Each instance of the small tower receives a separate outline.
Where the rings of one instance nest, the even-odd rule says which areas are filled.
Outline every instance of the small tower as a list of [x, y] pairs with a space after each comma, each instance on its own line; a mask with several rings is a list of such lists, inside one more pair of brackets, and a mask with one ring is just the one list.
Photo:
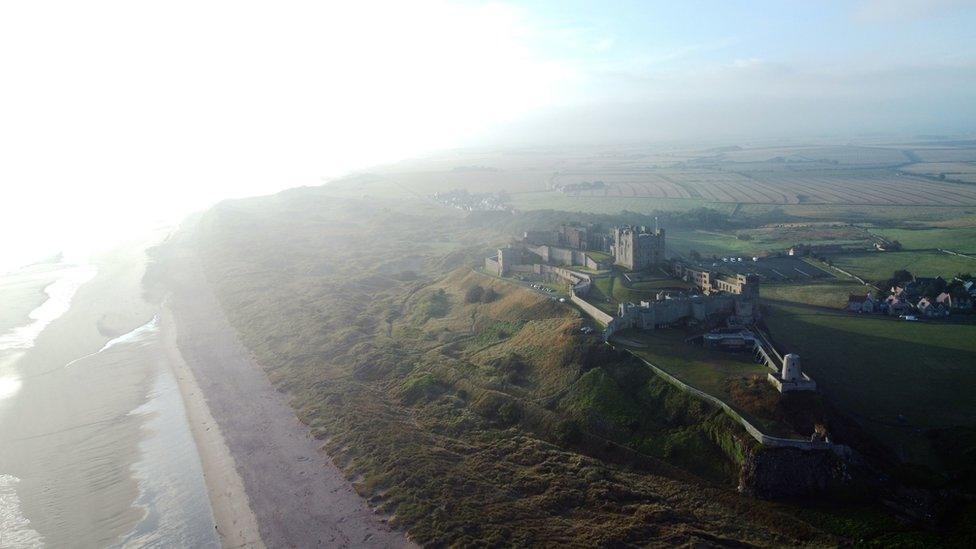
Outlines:
[[783, 358], [783, 363], [781, 375], [782, 381], [787, 382], [796, 382], [802, 379], [801, 373], [800, 358], [798, 354], [788, 353]]

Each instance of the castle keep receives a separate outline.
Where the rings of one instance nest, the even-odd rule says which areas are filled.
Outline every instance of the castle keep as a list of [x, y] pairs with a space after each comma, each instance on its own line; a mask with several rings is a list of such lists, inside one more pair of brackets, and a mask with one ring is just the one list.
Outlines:
[[665, 259], [665, 234], [663, 229], [657, 229], [652, 233], [645, 227], [636, 227], [627, 226], [613, 228], [613, 254], [615, 258], [615, 264], [633, 271], [641, 271], [663, 263]]

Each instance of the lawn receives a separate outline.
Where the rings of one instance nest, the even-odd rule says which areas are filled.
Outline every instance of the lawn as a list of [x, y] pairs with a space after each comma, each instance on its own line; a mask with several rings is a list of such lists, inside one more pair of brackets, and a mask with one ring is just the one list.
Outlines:
[[[625, 281], [621, 273], [613, 273], [609, 276], [596, 278], [587, 300], [610, 314], [616, 314], [619, 303], [631, 302], [638, 303], [642, 300], [655, 300], [658, 292], [665, 289], [689, 289], [692, 285], [680, 280], [665, 278], [661, 278], [637, 282], [630, 284]], [[609, 296], [610, 302], [606, 301]]]
[[613, 259], [613, 256], [609, 253], [597, 251], [587, 251], [586, 255], [597, 261], [609, 261]]
[[774, 300], [795, 302], [826, 307], [843, 308], [847, 303], [849, 295], [854, 293], [863, 294], [873, 290], [873, 288], [861, 285], [855, 281], [847, 279], [834, 279], [829, 281], [794, 284], [761, 284], [760, 289], [761, 297]]
[[820, 390], [904, 458], [927, 464], [933, 463], [924, 430], [931, 428], [976, 425], [976, 357], [976, 326], [901, 322], [884, 317], [847, 315], [786, 306], [767, 306], [765, 319], [772, 336], [779, 348], [800, 354], [804, 368], [817, 382]]
[[968, 272], [976, 270], [976, 260], [935, 251], [901, 251], [897, 252], [864, 252], [831, 256], [834, 265], [869, 281], [880, 281], [887, 280], [895, 270], [905, 269], [918, 276], [938, 276], [949, 277], [961, 272]]
[[615, 335], [614, 343], [629, 350], [682, 381], [692, 386], [719, 398], [729, 404], [752, 423], [768, 434], [776, 436], [796, 436], [790, 428], [771, 419], [756, 417], [733, 404], [728, 389], [729, 379], [743, 378], [758, 375], [764, 377], [771, 370], [754, 360], [751, 353], [731, 353], [709, 350], [684, 341], [691, 334], [678, 330], [628, 330]]

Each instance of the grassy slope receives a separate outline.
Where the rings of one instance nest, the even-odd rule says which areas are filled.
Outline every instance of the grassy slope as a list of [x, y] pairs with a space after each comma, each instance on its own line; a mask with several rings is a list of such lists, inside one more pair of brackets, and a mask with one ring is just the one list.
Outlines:
[[801, 355], [805, 369], [816, 379], [821, 390], [905, 458], [938, 467], [925, 434], [926, 429], [976, 425], [976, 397], [971, 389], [976, 385], [976, 326], [909, 323], [882, 318], [836, 314], [806, 308], [769, 306], [766, 321], [772, 335], [779, 345]]
[[[666, 544], [743, 541], [756, 544], [831, 543], [820, 531], [781, 513], [779, 509], [700, 482], [652, 458], [676, 459], [704, 476], [727, 479], [727, 462], [721, 448], [732, 448], [735, 430], [720, 413], [672, 389], [636, 363], [578, 335], [579, 320], [573, 310], [499, 280], [478, 276], [463, 266], [477, 261], [482, 252], [448, 251], [437, 245], [447, 235], [462, 245], [478, 246], [493, 228], [467, 225], [455, 216], [417, 204], [338, 200], [321, 189], [304, 189], [266, 198], [222, 204], [203, 217], [196, 234], [209, 276], [230, 319], [278, 387], [291, 393], [298, 413], [371, 502], [390, 514], [419, 542], [433, 544], [515, 544], [603, 545], [654, 539]], [[464, 293], [471, 284], [491, 285], [501, 297], [488, 304], [465, 304]], [[611, 464], [620, 460], [640, 463], [638, 470]], [[650, 458], [631, 453], [628, 448], [637, 448]], [[587, 457], [580, 450], [609, 460]]]

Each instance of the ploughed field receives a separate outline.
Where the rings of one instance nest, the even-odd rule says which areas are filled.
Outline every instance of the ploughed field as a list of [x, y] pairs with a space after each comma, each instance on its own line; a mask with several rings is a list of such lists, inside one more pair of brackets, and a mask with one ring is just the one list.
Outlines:
[[559, 173], [554, 179], [555, 184], [572, 185], [594, 180], [603, 181], [600, 187], [568, 190], [567, 195], [581, 198], [626, 197], [692, 199], [716, 203], [780, 204], [811, 204], [926, 205], [955, 206], [976, 204], [976, 188], [949, 182], [935, 181], [887, 170], [858, 170], [848, 169], [826, 170], [728, 171], [724, 169], [650, 169], [642, 171], [612, 172], [602, 171]]

